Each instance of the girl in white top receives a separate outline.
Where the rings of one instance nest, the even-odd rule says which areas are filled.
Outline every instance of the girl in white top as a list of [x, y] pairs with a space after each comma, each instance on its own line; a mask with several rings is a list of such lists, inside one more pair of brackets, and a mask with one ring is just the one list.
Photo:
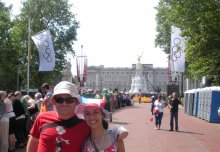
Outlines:
[[157, 115], [156, 113], [155, 116], [155, 123], [156, 129], [155, 127], [156, 130], [160, 129], [163, 115], [163, 108], [167, 106], [167, 103], [166, 102], [162, 100], [162, 96], [160, 95], [159, 94], [157, 99], [154, 103], [154, 109], [157, 109], [158, 111]]

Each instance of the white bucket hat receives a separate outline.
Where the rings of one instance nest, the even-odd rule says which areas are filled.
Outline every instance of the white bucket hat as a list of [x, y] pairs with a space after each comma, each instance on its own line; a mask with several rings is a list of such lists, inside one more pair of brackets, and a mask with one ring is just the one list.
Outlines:
[[72, 96], [73, 97], [77, 98], [78, 100], [77, 105], [79, 102], [79, 96], [78, 92], [77, 87], [76, 85], [67, 81], [61, 81], [61, 82], [57, 84], [54, 88], [54, 92], [52, 98], [51, 98], [52, 100], [54, 96], [60, 94], [68, 94]]

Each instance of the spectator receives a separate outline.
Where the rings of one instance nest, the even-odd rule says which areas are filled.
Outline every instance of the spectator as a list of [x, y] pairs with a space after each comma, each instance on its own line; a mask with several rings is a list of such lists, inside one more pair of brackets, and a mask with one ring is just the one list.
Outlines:
[[15, 150], [16, 148], [15, 144], [17, 140], [15, 136], [16, 124], [16, 118], [13, 108], [13, 104], [12, 106], [14, 99], [14, 93], [11, 93], [7, 96], [9, 97], [5, 99], [6, 106], [8, 107], [7, 112], [7, 114], [9, 118], [9, 150], [7, 151], [11, 152]]
[[36, 118], [39, 113], [39, 110], [35, 100], [33, 99], [29, 99], [28, 102], [28, 109], [30, 117], [30, 123], [28, 127], [28, 132], [30, 130]]
[[17, 91], [16, 91], [14, 95], [15, 99], [13, 102], [13, 109], [16, 116], [16, 128], [15, 133], [17, 141], [16, 146], [16, 147], [20, 148], [24, 147], [26, 141], [25, 138], [24, 127], [25, 129], [25, 119], [26, 119], [25, 115], [25, 111], [23, 106], [20, 100], [21, 100], [22, 95], [21, 92]]
[[40, 111], [42, 112], [51, 111], [53, 110], [53, 106], [50, 102], [50, 100], [53, 94], [51, 90], [50, 91], [50, 87], [48, 83], [43, 83], [41, 87], [41, 90], [44, 95], [44, 97], [41, 104], [41, 108]]
[[23, 130], [24, 130], [23, 133], [24, 131], [25, 140], [27, 140], [30, 128], [30, 116], [28, 108], [28, 100], [32, 99], [31, 98], [29, 95], [25, 95], [21, 98], [21, 102], [23, 106], [25, 113], [25, 124]]
[[37, 92], [34, 96], [34, 98], [39, 110], [41, 109], [42, 95], [41, 93]]
[[107, 99], [106, 100], [106, 103], [104, 109], [108, 111], [109, 113], [111, 111], [110, 106], [111, 97], [107, 89], [103, 89], [103, 98]]
[[9, 119], [7, 113], [7, 109], [6, 105], [4, 101], [6, 99], [7, 95], [5, 91], [0, 91], [0, 151], [3, 152], [7, 152], [8, 150], [8, 137], [9, 133], [8, 135], [9, 129]]

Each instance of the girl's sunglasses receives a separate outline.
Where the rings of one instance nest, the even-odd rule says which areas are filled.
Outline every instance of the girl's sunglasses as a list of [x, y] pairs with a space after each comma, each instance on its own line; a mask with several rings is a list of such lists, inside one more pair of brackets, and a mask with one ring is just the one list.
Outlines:
[[74, 97], [68, 97], [64, 98], [60, 97], [56, 97], [54, 98], [56, 102], [56, 103], [60, 104], [64, 103], [64, 101], [68, 104], [73, 104], [71, 103], [77, 102], [78, 99]]

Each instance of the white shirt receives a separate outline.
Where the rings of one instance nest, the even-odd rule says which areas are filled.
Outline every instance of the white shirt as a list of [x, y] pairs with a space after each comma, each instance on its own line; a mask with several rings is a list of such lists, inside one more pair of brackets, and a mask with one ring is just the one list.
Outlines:
[[160, 101], [156, 100], [154, 103], [154, 107], [157, 107], [159, 111], [159, 112], [163, 112], [163, 108], [165, 104], [165, 103], [166, 102], [161, 99]]

